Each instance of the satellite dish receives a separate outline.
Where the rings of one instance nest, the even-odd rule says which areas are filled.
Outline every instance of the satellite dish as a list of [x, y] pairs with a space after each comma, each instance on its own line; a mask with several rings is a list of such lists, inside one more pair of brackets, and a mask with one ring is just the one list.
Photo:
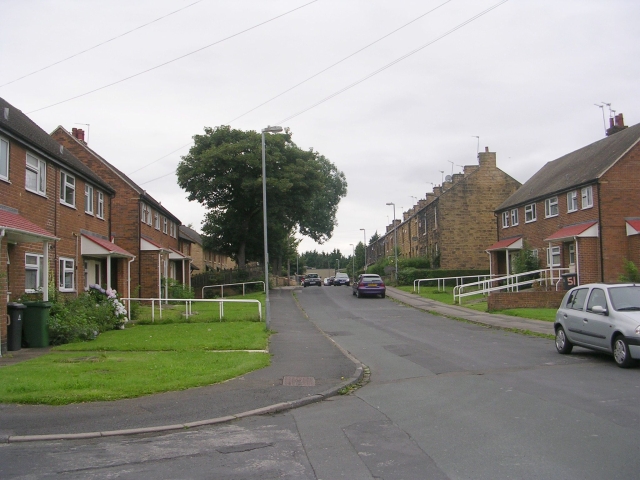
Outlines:
[[452, 177], [451, 175], [447, 175], [445, 178], [446, 183], [447, 182], [451, 182], [452, 181]]

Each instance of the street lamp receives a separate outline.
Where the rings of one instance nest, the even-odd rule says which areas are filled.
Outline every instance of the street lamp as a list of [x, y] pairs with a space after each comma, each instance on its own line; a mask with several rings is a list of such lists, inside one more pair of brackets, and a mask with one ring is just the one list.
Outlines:
[[363, 231], [364, 243], [364, 270], [366, 273], [367, 266], [367, 262], [366, 257], [367, 259], [367, 255], [366, 248], [367, 250], [366, 236], [366, 232], [364, 228], [362, 228], [359, 230]]
[[393, 206], [394, 226], [394, 242], [395, 264], [395, 274], [396, 284], [398, 281], [398, 272], [397, 251], [397, 227], [396, 222], [395, 207], [395, 203], [391, 202], [389, 202], [385, 204], [387, 205], [391, 205]]
[[265, 137], [265, 133], [278, 133], [284, 129], [280, 126], [269, 126], [261, 130], [262, 150], [262, 175], [263, 197], [263, 218], [264, 246], [265, 290], [266, 297], [265, 300], [265, 307], [266, 329], [270, 330], [270, 311], [269, 288], [269, 275], [268, 271], [269, 267], [268, 250], [267, 223], [267, 208], [266, 185], [266, 158]]
[[352, 265], [353, 279], [351, 280], [355, 281], [355, 249], [354, 244], [350, 244], [352, 247]]

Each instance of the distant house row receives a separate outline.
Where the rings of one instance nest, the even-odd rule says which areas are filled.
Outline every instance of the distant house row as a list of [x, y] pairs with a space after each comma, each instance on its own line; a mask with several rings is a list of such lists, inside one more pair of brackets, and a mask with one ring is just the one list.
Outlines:
[[607, 137], [548, 163], [522, 185], [496, 167], [496, 154], [487, 150], [478, 154], [479, 166], [464, 166], [464, 173], [454, 175], [440, 187], [436, 187], [392, 225], [388, 226], [384, 235], [367, 246], [367, 263], [372, 264], [382, 257], [393, 257], [396, 236], [399, 256], [407, 257], [425, 256], [432, 260], [432, 265], [444, 269], [483, 269], [495, 274], [512, 273], [513, 257], [524, 249], [530, 250], [539, 260], [541, 268], [554, 267], [575, 273], [579, 284], [599, 281], [616, 282], [623, 273], [625, 262], [630, 261], [640, 265], [640, 124], [626, 128], [622, 114], [611, 119]]
[[[202, 241], [196, 232], [183, 226], [177, 217], [129, 178], [88, 146], [82, 129], [73, 128], [70, 132], [59, 126], [50, 136], [17, 108], [0, 98], [0, 353], [5, 353], [7, 344], [7, 303], [18, 300], [26, 294], [40, 294], [47, 301], [49, 288], [53, 288], [62, 296], [74, 296], [95, 284], [114, 289], [125, 297], [157, 298], [163, 296], [163, 278], [169, 278], [189, 287], [192, 268], [217, 268], [212, 261], [206, 262], [213, 254], [202, 249]], [[218, 265], [232, 266], [226, 259]]]

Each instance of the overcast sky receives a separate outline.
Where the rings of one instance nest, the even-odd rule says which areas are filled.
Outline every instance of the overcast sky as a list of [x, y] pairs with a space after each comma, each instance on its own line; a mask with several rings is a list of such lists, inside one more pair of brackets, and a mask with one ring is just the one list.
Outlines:
[[[323, 245], [304, 239], [298, 251], [339, 249], [347, 256], [365, 234], [382, 233], [394, 214], [389, 202], [395, 202], [397, 218], [449, 174], [477, 162], [477, 147], [497, 152], [497, 166], [522, 183], [549, 161], [604, 137], [603, 111], [593, 104], [609, 103], [631, 125], [640, 122], [640, 1], [634, 0], [307, 0], [2, 0], [0, 95], [50, 133], [56, 126], [85, 128], [89, 146], [137, 182], [181, 220], [199, 231], [204, 211], [197, 203], [188, 203], [173, 174], [181, 156], [187, 154], [192, 136], [219, 124], [256, 132], [270, 124], [291, 128], [296, 145], [322, 153], [347, 175], [348, 195], [341, 201], [333, 237]], [[290, 91], [284, 92], [342, 60], [346, 59]]]

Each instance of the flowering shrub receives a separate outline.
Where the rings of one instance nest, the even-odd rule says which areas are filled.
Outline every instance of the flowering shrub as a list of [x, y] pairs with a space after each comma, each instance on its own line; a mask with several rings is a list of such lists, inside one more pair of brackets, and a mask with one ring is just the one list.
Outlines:
[[89, 294], [98, 304], [105, 303], [112, 308], [112, 313], [115, 318], [114, 327], [122, 329], [128, 321], [127, 316], [127, 312], [123, 304], [119, 299], [116, 291], [109, 288], [105, 290], [101, 286], [96, 284], [97, 285], [89, 285]]

